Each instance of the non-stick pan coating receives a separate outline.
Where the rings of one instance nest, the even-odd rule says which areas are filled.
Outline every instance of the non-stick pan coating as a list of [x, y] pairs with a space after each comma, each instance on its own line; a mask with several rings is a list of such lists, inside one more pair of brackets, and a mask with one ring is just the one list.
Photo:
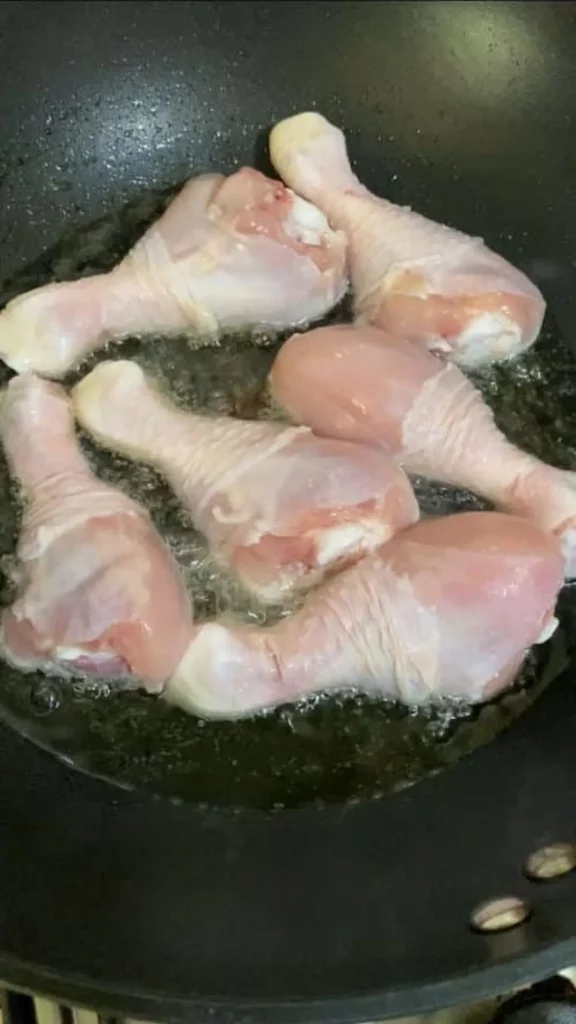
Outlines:
[[[242, 813], [233, 817], [124, 793], [69, 771], [6, 728], [0, 732], [0, 977], [146, 1017], [357, 1021], [408, 1013], [507, 987], [571, 961], [576, 955], [576, 890], [572, 877], [537, 888], [521, 873], [525, 857], [545, 841], [572, 838], [576, 699], [569, 672], [508, 733], [453, 769], [385, 800], [274, 815]], [[5, 3], [0, 6], [0, 200], [0, 280], [4, 280], [62, 235], [63, 221], [89, 219], [156, 185], [172, 184], [193, 171], [262, 161], [265, 132], [274, 119], [314, 105], [348, 130], [352, 155], [367, 185], [486, 239], [542, 283], [565, 342], [574, 327], [572, 244], [576, 222], [573, 179], [576, 16], [573, 4], [473, 3]], [[533, 917], [519, 929], [489, 939], [468, 929], [469, 914], [478, 901], [508, 892], [529, 899]]]

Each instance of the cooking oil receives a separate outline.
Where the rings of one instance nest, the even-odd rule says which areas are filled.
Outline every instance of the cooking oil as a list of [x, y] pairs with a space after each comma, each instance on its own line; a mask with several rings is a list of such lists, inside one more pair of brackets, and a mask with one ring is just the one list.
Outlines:
[[[106, 684], [20, 673], [5, 665], [0, 670], [0, 712], [15, 728], [82, 770], [105, 777], [121, 786], [142, 786], [170, 798], [209, 805], [275, 808], [314, 802], [343, 801], [372, 796], [409, 785], [457, 760], [510, 724], [566, 664], [576, 632], [574, 591], [566, 587], [560, 602], [561, 626], [550, 643], [531, 652], [517, 685], [500, 699], [479, 709], [451, 703], [428, 710], [416, 710], [360, 694], [323, 695], [240, 722], [206, 721], [188, 715], [151, 696]], [[266, 393], [266, 377], [283, 337], [260, 330], [226, 336], [218, 346], [198, 347], [185, 338], [132, 338], [99, 351], [63, 382], [70, 387], [102, 358], [135, 358], [181, 406], [204, 414], [259, 418], [280, 417]], [[537, 345], [519, 360], [475, 374], [475, 381], [494, 410], [498, 424], [515, 443], [558, 466], [574, 467], [576, 451], [576, 378], [572, 356], [549, 320]], [[97, 474], [144, 504], [176, 557], [193, 600], [196, 621], [226, 613], [262, 626], [290, 613], [297, 603], [269, 608], [261, 605], [214, 562], [185, 510], [154, 470], [104, 451], [80, 433], [81, 445]], [[109, 270], [165, 206], [175, 190], [162, 190], [140, 199], [120, 212], [69, 231], [56, 246], [18, 273], [0, 292], [0, 306], [15, 295], [49, 281], [70, 279]], [[0, 527], [0, 604], [10, 601], [15, 546], [21, 512], [17, 490], [0, 458], [0, 493], [12, 496], [4, 504]], [[469, 492], [416, 478], [414, 486], [424, 516], [487, 507]], [[345, 302], [326, 322], [346, 319], [350, 312]], [[11, 374], [0, 366], [0, 387]]]

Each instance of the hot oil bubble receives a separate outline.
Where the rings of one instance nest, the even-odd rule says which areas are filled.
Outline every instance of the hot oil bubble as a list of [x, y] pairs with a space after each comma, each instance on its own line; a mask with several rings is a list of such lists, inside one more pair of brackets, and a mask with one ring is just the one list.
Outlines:
[[35, 713], [41, 715], [48, 714], [57, 710], [60, 706], [62, 699], [62, 693], [61, 688], [58, 684], [46, 679], [45, 678], [33, 685], [31, 689], [30, 700]]

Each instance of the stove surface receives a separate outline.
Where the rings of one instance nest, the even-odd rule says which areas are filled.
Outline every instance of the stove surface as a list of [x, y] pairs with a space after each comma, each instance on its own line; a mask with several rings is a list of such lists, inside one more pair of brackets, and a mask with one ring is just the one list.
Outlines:
[[[0, 989], [0, 1024], [159, 1024], [163, 1023], [115, 1017], [89, 1009], [59, 1004], [43, 996], [19, 993], [5, 987]], [[517, 990], [480, 1003], [468, 1004], [444, 1009], [428, 1015], [413, 1017], [397, 1018], [394, 1024], [492, 1024], [496, 1014], [499, 1021], [508, 1019], [504, 1012], [512, 997], [519, 995]], [[510, 1013], [510, 1024], [538, 1024], [576, 1024], [576, 967], [559, 972], [559, 977], [566, 979], [575, 987], [574, 1003], [559, 1002], [553, 1010], [540, 1000], [529, 1010], [525, 1020], [526, 1010], [516, 1014]], [[541, 982], [522, 992], [537, 991], [549, 982]], [[368, 1024], [381, 1024], [374, 1020]]]

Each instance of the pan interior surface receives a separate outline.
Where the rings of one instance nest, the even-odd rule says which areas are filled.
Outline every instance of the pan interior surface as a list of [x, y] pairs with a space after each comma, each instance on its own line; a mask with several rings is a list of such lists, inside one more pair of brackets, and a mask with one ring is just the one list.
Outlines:
[[[36, 674], [26, 676], [4, 665], [0, 677], [0, 708], [7, 721], [36, 742], [85, 771], [127, 787], [141, 786], [170, 797], [215, 806], [285, 807], [316, 801], [346, 801], [402, 788], [454, 762], [507, 726], [566, 665], [567, 637], [562, 627], [551, 643], [531, 654], [514, 690], [483, 709], [449, 705], [423, 712], [361, 695], [322, 696], [242, 722], [206, 722], [146, 696], [80, 681], [76, 684]], [[218, 348], [191, 349], [184, 338], [133, 339], [108, 348], [106, 356], [134, 357], [184, 406], [210, 414], [228, 414], [251, 418], [275, 415], [266, 400], [265, 379], [281, 338], [254, 333], [226, 337]], [[572, 465], [576, 449], [576, 386], [571, 357], [550, 320], [536, 349], [512, 364], [487, 370], [476, 379], [508, 435], [527, 449], [559, 465]], [[153, 471], [100, 450], [82, 435], [82, 444], [97, 472], [145, 504], [175, 554], [189, 586], [198, 620], [229, 611], [250, 623], [261, 624], [289, 613], [290, 608], [263, 609], [209, 561], [204, 545], [171, 492]], [[0, 301], [50, 280], [62, 280], [108, 269], [173, 196], [174, 188], [147, 194], [113, 214], [73, 229], [38, 260], [20, 270], [2, 290]], [[2, 462], [0, 486], [12, 498], [3, 515], [0, 542], [1, 597], [6, 603], [20, 512], [17, 493]], [[484, 507], [474, 495], [418, 479], [415, 485], [424, 515]], [[98, 358], [93, 358], [64, 381], [71, 386]], [[336, 320], [346, 317], [346, 304], [331, 317]], [[566, 591], [562, 603], [570, 605], [571, 595]]]
[[[461, 2], [415, 3], [226, 3], [36, 3], [0, 4], [0, 49], [4, 78], [11, 86], [0, 94], [0, 303], [43, 282], [86, 274], [111, 266], [157, 214], [179, 180], [210, 169], [229, 173], [241, 165], [256, 163], [265, 171], [265, 141], [270, 124], [290, 113], [315, 107], [346, 130], [353, 162], [369, 189], [479, 236], [541, 283], [551, 310], [541, 341], [527, 357], [478, 380], [510, 438], [559, 466], [574, 467], [576, 443], [576, 382], [569, 345], [576, 329], [573, 278], [573, 170], [570, 145], [576, 72], [573, 56], [576, 17], [570, 5]], [[204, 723], [137, 694], [74, 693], [57, 682], [0, 669], [0, 701], [5, 718], [23, 733], [88, 772], [197, 803], [267, 807], [349, 799], [399, 788], [449, 764], [508, 724], [571, 658], [573, 595], [565, 589], [561, 602], [561, 627], [550, 642], [530, 657], [522, 687], [497, 703], [459, 717], [451, 707], [429, 716], [354, 696], [320, 700], [241, 723]], [[176, 341], [128, 342], [109, 354], [136, 357], [184, 401], [197, 408], [246, 416], [262, 415], [261, 388], [279, 339], [227, 338], [219, 349], [191, 352]], [[144, 499], [162, 531], [188, 564], [202, 592], [197, 601], [198, 614], [212, 615], [226, 596], [253, 620], [261, 615], [214, 575], [177, 504], [154, 474], [98, 452], [83, 440], [101, 475]], [[19, 511], [17, 501], [3, 502], [0, 523], [0, 597], [5, 602]], [[468, 507], [474, 498], [425, 485], [418, 492], [428, 512]], [[4, 466], [0, 478], [3, 494], [8, 482]]]
[[[0, 670], [0, 972], [6, 984], [134, 1020], [211, 1024], [346, 1024], [412, 1016], [510, 990], [576, 962], [576, 872], [542, 885], [522, 872], [526, 859], [545, 843], [573, 840], [576, 730], [576, 601], [567, 587], [560, 599], [560, 628], [529, 670], [530, 686], [462, 720], [445, 715], [433, 722], [351, 696], [235, 724], [199, 722], [132, 693], [112, 697], [58, 692], [60, 684]], [[551, 311], [541, 341], [526, 359], [481, 381], [503, 429], [525, 447], [560, 465], [575, 467], [576, 415], [573, 352], [576, 324], [574, 257], [576, 6], [542, 2], [293, 0], [209, 0], [123, 0], [69, 3], [62, 0], [0, 2], [0, 302], [43, 281], [91, 272], [116, 260], [155, 214], [173, 186], [198, 171], [232, 172], [245, 163], [266, 170], [265, 143], [270, 125], [294, 112], [315, 108], [345, 129], [354, 166], [370, 190], [476, 235], [530, 275], [543, 290]], [[218, 351], [194, 353], [158, 338], [156, 354], [135, 339], [109, 355], [132, 355], [177, 384], [181, 399], [244, 416], [261, 415], [258, 393], [278, 340], [229, 338]], [[103, 474], [145, 497], [161, 528], [182, 544], [183, 524], [177, 506], [154, 476], [87, 448]], [[506, 893], [525, 899], [533, 911], [527, 923], [499, 934], [481, 935], [468, 925], [473, 908]], [[2, 602], [18, 523], [18, 501], [3, 501], [0, 510]], [[355, 799], [420, 780], [382, 799]], [[275, 815], [249, 809], [280, 805], [300, 808]], [[205, 571], [205, 615], [216, 608]], [[566, 661], [570, 668], [540, 694]]]

